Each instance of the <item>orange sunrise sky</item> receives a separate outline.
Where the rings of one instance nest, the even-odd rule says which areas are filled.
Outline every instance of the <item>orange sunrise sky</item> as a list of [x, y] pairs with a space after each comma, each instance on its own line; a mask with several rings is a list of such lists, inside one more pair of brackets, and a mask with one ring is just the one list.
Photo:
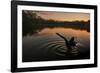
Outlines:
[[33, 13], [35, 13], [39, 16], [47, 20], [51, 20], [50, 19], [58, 21], [86, 21], [90, 20], [90, 14], [88, 13], [83, 13], [69, 12], [59, 12], [45, 11], [33, 11]]

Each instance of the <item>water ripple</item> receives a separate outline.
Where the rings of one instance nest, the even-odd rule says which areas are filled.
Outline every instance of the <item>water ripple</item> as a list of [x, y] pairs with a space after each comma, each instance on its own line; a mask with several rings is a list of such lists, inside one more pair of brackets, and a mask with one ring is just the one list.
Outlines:
[[[40, 48], [44, 49], [48, 52], [52, 52], [54, 55], [61, 56], [66, 56], [66, 54], [70, 53], [68, 52], [68, 48], [66, 46], [64, 41], [58, 40], [56, 41], [52, 41], [46, 42], [46, 43], [41, 45]], [[76, 46], [77, 47], [72, 47], [72, 50], [71, 48], [70, 54], [74, 55], [78, 55], [79, 51], [78, 47]]]

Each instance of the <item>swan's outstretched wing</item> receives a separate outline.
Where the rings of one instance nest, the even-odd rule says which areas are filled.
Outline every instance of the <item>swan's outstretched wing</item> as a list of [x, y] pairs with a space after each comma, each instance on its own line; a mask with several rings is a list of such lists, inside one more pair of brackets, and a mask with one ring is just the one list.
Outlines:
[[63, 36], [58, 33], [55, 33], [62, 38], [67, 42], [69, 41]]

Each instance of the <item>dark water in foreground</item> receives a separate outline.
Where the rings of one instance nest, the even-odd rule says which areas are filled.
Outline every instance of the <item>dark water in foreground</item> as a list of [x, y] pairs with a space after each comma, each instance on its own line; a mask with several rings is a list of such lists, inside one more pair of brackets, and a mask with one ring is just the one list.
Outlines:
[[[23, 59], [22, 57], [23, 62], [41, 61], [45, 61], [58, 60], [68, 60], [83, 59], [89, 59], [90, 57], [90, 33], [85, 30], [78, 30], [70, 28], [61, 28], [63, 27], [59, 28], [58, 27], [56, 28], [46, 28], [40, 31], [36, 34], [24, 36], [22, 41], [23, 45], [23, 51], [22, 55]], [[67, 50], [69, 49], [66, 48], [65, 41], [57, 35], [55, 34], [58, 33], [59, 33], [65, 37], [69, 40], [72, 36], [76, 37], [76, 39], [75, 39], [77, 42], [77, 47], [73, 48], [70, 55], [67, 54]]]

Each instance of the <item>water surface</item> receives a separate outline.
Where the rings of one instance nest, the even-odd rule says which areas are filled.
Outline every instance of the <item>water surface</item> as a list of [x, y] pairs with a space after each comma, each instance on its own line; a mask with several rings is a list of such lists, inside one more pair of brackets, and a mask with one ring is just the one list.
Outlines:
[[[22, 39], [23, 47], [23, 51], [22, 55], [23, 59], [22, 57], [23, 62], [41, 61], [45, 61], [60, 60], [69, 60], [84, 59], [89, 59], [90, 57], [90, 32], [89, 32], [85, 30], [76, 29], [70, 28], [59, 27], [55, 27], [53, 28], [45, 28], [40, 31], [39, 30], [36, 34], [34, 33], [31, 35], [27, 34], [26, 36], [23, 36], [23, 41]], [[76, 43], [77, 41], [77, 47], [75, 48], [73, 48], [71, 55], [67, 55], [67, 51], [68, 49], [65, 44], [65, 42], [62, 38], [55, 34], [58, 33], [64, 36], [65, 38], [66, 36], [66, 39], [70, 40], [70, 38], [74, 36], [75, 38]]]

